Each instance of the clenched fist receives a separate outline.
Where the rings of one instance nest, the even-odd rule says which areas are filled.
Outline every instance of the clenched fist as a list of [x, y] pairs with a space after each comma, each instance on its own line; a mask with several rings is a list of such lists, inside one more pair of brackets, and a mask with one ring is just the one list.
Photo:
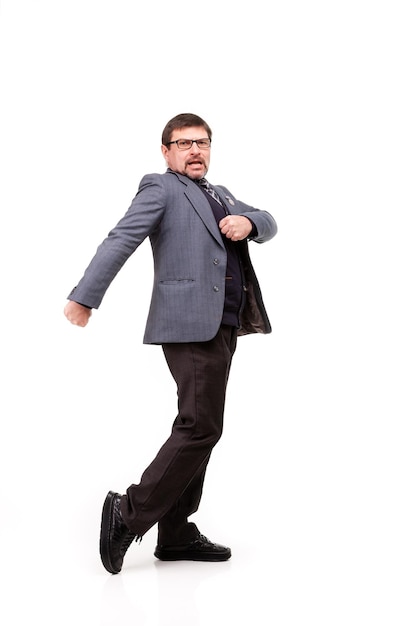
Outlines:
[[243, 216], [235, 215], [228, 215], [219, 222], [219, 227], [223, 235], [232, 240], [233, 241], [239, 241], [245, 239], [251, 233], [253, 226], [251, 221], [247, 218]]
[[85, 327], [87, 324], [92, 313], [92, 310], [76, 302], [72, 301], [68, 301], [64, 309], [64, 313], [68, 320], [73, 324], [78, 326]]

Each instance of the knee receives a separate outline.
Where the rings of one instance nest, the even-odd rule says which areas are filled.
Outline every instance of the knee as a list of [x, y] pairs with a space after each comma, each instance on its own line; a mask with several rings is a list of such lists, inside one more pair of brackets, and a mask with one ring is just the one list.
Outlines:
[[223, 421], [209, 420], [202, 421], [196, 420], [182, 421], [175, 424], [174, 429], [176, 433], [183, 441], [187, 445], [196, 445], [203, 447], [207, 450], [211, 450], [218, 442], [222, 436], [223, 428]]
[[212, 448], [217, 444], [220, 439], [222, 435], [223, 429], [223, 425], [222, 421], [220, 422], [206, 424], [204, 428], [202, 429], [197, 428], [196, 433], [197, 438], [204, 440], [209, 447]]

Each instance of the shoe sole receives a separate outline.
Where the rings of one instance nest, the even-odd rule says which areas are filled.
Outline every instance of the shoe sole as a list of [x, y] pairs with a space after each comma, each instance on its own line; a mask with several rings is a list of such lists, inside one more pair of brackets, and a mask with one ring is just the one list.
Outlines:
[[109, 547], [109, 541], [111, 530], [112, 511], [114, 500], [117, 494], [114, 492], [110, 491], [107, 495], [103, 506], [101, 522], [100, 541], [100, 555], [104, 567], [110, 574], [116, 574], [120, 572], [113, 565], [111, 561]]
[[197, 552], [188, 552], [180, 553], [182, 552], [175, 553], [174, 551], [170, 552], [160, 551], [156, 550], [153, 555], [160, 560], [165, 561], [171, 561], [186, 560], [190, 561], [213, 562], [221, 562], [226, 561], [232, 556], [230, 551], [223, 553], [218, 554], [214, 554]]

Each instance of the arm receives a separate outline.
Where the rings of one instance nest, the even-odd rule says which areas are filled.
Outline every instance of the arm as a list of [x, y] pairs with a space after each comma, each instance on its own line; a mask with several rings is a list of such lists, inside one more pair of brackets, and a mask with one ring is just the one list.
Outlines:
[[[217, 191], [221, 190], [222, 194], [222, 198], [229, 210], [230, 214], [221, 221], [219, 225], [224, 235], [236, 241], [250, 237], [257, 243], [263, 243], [273, 238], [277, 232], [277, 225], [274, 218], [269, 212], [255, 208], [243, 202], [238, 200], [231, 194], [229, 190], [222, 186], [216, 186]], [[254, 233], [251, 232], [254, 226]]]
[[[110, 232], [106, 239], [101, 243], [79, 283], [69, 294], [68, 299], [85, 308], [98, 308], [109, 286], [126, 261], [143, 241], [156, 227], [162, 218], [165, 208], [165, 194], [159, 173], [143, 177], [138, 192], [126, 214]], [[86, 313], [75, 306], [70, 306], [65, 314], [68, 313], [76, 319], [87, 322]]]

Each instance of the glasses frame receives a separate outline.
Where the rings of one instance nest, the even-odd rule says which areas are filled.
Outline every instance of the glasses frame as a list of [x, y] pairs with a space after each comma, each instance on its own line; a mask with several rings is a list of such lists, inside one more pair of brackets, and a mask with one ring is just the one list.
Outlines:
[[[176, 144], [178, 149], [178, 150], [182, 151], [191, 149], [194, 143], [201, 149], [209, 149], [211, 146], [211, 138], [207, 137], [206, 138], [194, 139], [195, 140], [187, 139], [181, 139], [181, 138], [177, 140], [168, 142], [165, 146], [168, 146], [172, 144]], [[191, 145], [189, 147], [185, 148], [181, 148], [177, 143], [181, 141], [191, 141]], [[201, 146], [200, 147], [199, 142], [204, 141], [204, 142], [208, 141], [210, 145], [206, 146]]]

